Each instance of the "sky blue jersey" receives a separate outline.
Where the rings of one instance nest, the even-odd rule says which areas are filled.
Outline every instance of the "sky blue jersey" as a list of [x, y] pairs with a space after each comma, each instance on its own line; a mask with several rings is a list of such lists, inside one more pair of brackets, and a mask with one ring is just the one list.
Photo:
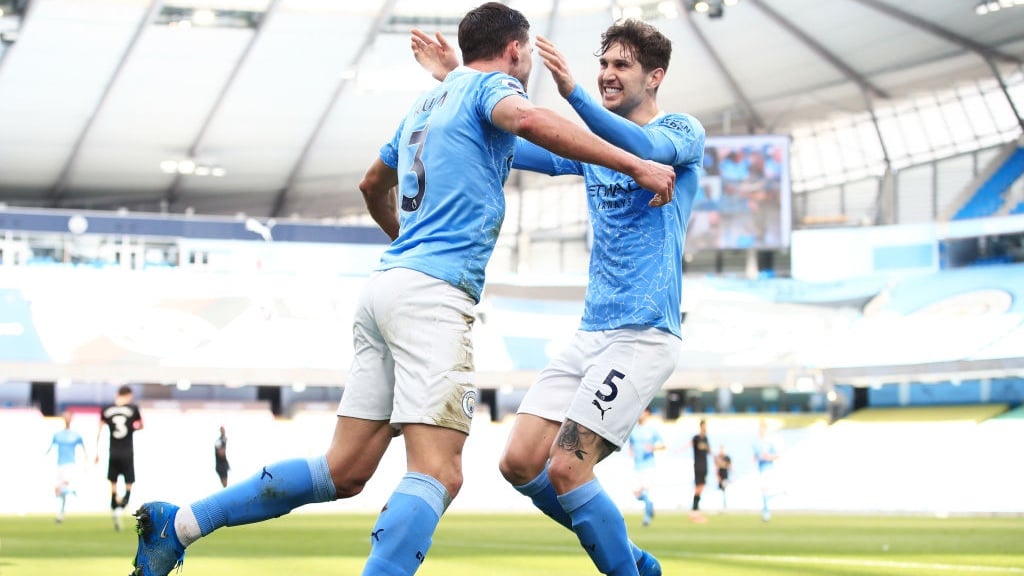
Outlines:
[[58, 465], [74, 464], [76, 461], [76, 448], [81, 445], [84, 452], [85, 447], [82, 436], [78, 433], [69, 429], [63, 429], [53, 435], [48, 452], [55, 446], [57, 447], [57, 461]]
[[659, 209], [647, 206], [654, 194], [638, 186], [631, 177], [604, 167], [564, 159], [521, 139], [517, 143], [514, 167], [555, 175], [578, 174], [584, 177], [593, 235], [588, 284], [580, 329], [586, 331], [655, 327], [681, 337], [682, 262], [686, 230], [699, 184], [705, 138], [704, 128], [694, 117], [684, 114], [662, 114], [643, 127], [604, 109], [577, 86], [568, 100], [591, 129], [607, 141], [644, 158], [674, 166], [676, 175], [674, 200]]
[[499, 72], [481, 73], [466, 67], [460, 67], [450, 73], [441, 84], [418, 98], [389, 143], [382, 147], [380, 157], [384, 163], [397, 170], [399, 181], [399, 235], [382, 256], [379, 270], [401, 267], [413, 269], [448, 282], [478, 301], [484, 284], [485, 268], [492, 254], [505, 214], [504, 184], [510, 171], [516, 136], [491, 124], [491, 113], [498, 102], [510, 95], [527, 96], [521, 83], [512, 76]]
[[630, 433], [629, 442], [632, 452], [635, 470], [642, 470], [654, 467], [655, 463], [655, 448], [659, 445], [663, 444], [663, 440], [657, 428], [650, 424], [640, 424], [638, 423]]
[[775, 461], [764, 457], [765, 455], [777, 456], [777, 451], [776, 446], [772, 439], [768, 438], [758, 438], [753, 445], [753, 450], [755, 458], [759, 471], [766, 471], [772, 468]]

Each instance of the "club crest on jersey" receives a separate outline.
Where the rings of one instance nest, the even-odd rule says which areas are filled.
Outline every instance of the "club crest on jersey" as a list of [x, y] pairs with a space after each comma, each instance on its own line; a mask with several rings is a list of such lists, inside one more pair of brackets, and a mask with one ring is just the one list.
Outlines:
[[462, 397], [462, 407], [466, 415], [471, 418], [474, 417], [476, 400], [476, 390], [469, 390], [464, 393]]
[[513, 78], [505, 78], [501, 80], [501, 85], [508, 89], [513, 91], [525, 97], [526, 93], [524, 89], [519, 81]]

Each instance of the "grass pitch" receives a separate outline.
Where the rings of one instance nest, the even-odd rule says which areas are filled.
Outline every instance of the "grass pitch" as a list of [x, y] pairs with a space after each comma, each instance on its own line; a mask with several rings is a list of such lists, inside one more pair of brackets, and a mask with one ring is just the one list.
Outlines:
[[[741, 513], [714, 516], [704, 525], [692, 524], [684, 513], [662, 513], [648, 528], [641, 528], [638, 516], [626, 516], [633, 540], [659, 557], [666, 576], [698, 574], [712, 576], [790, 575], [850, 576], [869, 575], [1024, 574], [1024, 518], [961, 518], [829, 516], [777, 514], [770, 523], [761, 523], [759, 516]], [[188, 548], [182, 576], [276, 576], [294, 574], [359, 575], [367, 552], [374, 515], [294, 514], [260, 524], [224, 529]], [[454, 513], [442, 519], [427, 559], [416, 576], [589, 576], [598, 575], [571, 533], [538, 514], [509, 515]], [[107, 516], [72, 516], [59, 526], [50, 517], [34, 516], [22, 517], [0, 516], [0, 576], [74, 575], [79, 576], [123, 576], [129, 572], [137, 541], [131, 528], [116, 534]]]

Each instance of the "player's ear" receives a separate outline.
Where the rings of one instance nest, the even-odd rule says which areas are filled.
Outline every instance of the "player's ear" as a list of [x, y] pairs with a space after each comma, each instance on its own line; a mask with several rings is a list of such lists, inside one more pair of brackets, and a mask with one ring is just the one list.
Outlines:
[[505, 50], [505, 54], [508, 60], [514, 65], [518, 65], [521, 55], [522, 46], [518, 40], [510, 40], [506, 46]]
[[648, 79], [647, 82], [647, 89], [657, 90], [665, 76], [665, 70], [659, 67], [655, 69], [647, 74]]

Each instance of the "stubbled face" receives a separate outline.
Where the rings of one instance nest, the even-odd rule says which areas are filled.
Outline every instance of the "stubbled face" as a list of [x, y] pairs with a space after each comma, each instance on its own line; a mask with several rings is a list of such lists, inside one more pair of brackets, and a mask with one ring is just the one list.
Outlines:
[[521, 82], [524, 89], [528, 89], [528, 82], [532, 69], [532, 57], [533, 47], [532, 43], [529, 39], [524, 43], [520, 44], [519, 60], [512, 71], [511, 75]]
[[648, 76], [643, 70], [641, 65], [623, 44], [616, 42], [599, 58], [600, 70], [598, 76], [598, 85], [604, 107], [609, 110], [624, 117], [628, 117], [632, 111], [648, 98], [646, 87]]

